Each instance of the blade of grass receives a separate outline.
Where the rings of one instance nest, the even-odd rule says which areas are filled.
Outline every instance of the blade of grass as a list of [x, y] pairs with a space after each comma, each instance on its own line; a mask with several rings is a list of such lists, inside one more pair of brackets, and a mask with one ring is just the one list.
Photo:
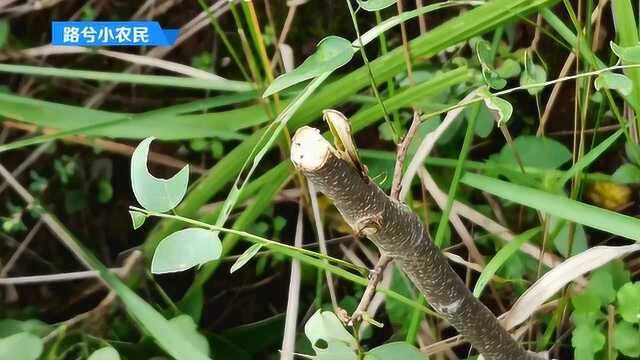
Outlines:
[[510, 257], [516, 253], [524, 243], [530, 240], [541, 231], [541, 227], [535, 227], [537, 228], [530, 229], [519, 235], [497, 252], [496, 254], [486, 266], [477, 281], [473, 291], [474, 297], [480, 297], [484, 289], [491, 279]]
[[596, 160], [618, 140], [620, 136], [624, 134], [624, 128], [621, 128], [604, 140], [585, 155], [567, 171], [564, 174], [558, 181], [556, 187], [559, 189], [563, 188], [566, 183], [575, 176], [581, 175], [586, 168]]
[[201, 79], [181, 77], [158, 75], [125, 74], [121, 73], [86, 70], [80, 70], [46, 67], [22, 65], [0, 64], [0, 72], [38, 76], [54, 77], [112, 82], [156, 86], [199, 89], [233, 92], [242, 92], [254, 90], [254, 86], [250, 83], [222, 78], [218, 79]]
[[532, 208], [557, 217], [630, 239], [640, 242], [640, 220], [632, 217], [580, 202], [558, 195], [545, 192], [540, 190], [518, 185], [482, 175], [467, 173], [460, 179], [464, 184], [500, 197]]

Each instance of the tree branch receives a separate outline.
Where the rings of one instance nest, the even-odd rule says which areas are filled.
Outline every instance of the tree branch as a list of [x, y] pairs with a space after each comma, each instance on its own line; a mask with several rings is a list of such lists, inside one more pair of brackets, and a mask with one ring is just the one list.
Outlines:
[[537, 359], [535, 355], [528, 353], [508, 334], [488, 308], [472, 295], [461, 280], [448, 264], [446, 259], [431, 240], [427, 231], [416, 215], [404, 205], [391, 199], [369, 178], [365, 178], [353, 167], [338, 157], [336, 152], [317, 130], [306, 126], [298, 130], [293, 140], [291, 158], [296, 167], [323, 193], [332, 200], [349, 225], [373, 241], [384, 255], [391, 257], [407, 275], [435, 309], [439, 312], [488, 360], [502, 360]]

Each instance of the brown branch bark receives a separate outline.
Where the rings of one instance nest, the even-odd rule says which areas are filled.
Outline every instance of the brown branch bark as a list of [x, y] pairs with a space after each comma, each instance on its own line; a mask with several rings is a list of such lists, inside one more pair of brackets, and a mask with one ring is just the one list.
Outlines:
[[435, 309], [439, 312], [488, 360], [505, 360], [536, 359], [537, 357], [523, 349], [500, 324], [492, 312], [470, 293], [462, 281], [448, 264], [446, 259], [432, 241], [425, 227], [411, 210], [399, 202], [391, 199], [369, 178], [365, 178], [353, 167], [343, 160], [317, 129], [302, 127], [297, 132], [293, 140], [291, 159], [298, 169], [323, 193], [332, 200], [349, 225], [366, 236], [378, 246], [383, 254], [392, 258], [407, 275]]

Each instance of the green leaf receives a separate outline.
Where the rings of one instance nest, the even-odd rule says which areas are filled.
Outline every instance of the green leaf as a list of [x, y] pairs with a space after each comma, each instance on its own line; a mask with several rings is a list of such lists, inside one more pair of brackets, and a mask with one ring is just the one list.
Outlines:
[[159, 274], [182, 271], [198, 266], [210, 261], [218, 259], [221, 255], [222, 249], [222, 245], [218, 233], [200, 228], [188, 228], [176, 232], [163, 239], [159, 244], [155, 252], [152, 260], [151, 269], [152, 273]]
[[622, 47], [618, 45], [611, 41], [610, 46], [612, 50], [623, 62], [628, 63], [640, 63], [640, 44], [632, 47]]
[[109, 346], [101, 348], [95, 351], [89, 356], [88, 360], [119, 360], [121, 359], [119, 354], [113, 347]]
[[571, 300], [572, 304], [574, 308], [574, 314], [586, 315], [591, 314], [599, 314], [602, 304], [600, 301], [599, 297], [594, 294], [588, 293], [584, 293], [574, 296]]
[[181, 315], [176, 317], [169, 320], [169, 324], [179, 333], [182, 335], [184, 339], [193, 345], [195, 349], [196, 349], [205, 355], [209, 355], [210, 350], [209, 343], [206, 337], [201, 334], [197, 331], [197, 325], [190, 316], [186, 315]]
[[344, 327], [340, 320], [331, 312], [318, 310], [307, 322], [304, 329], [305, 333], [317, 355], [314, 359], [321, 360], [356, 360], [356, 355], [355, 349], [357, 345], [357, 341]]
[[356, 344], [356, 339], [344, 327], [342, 323], [335, 314], [329, 311], [322, 311], [318, 310], [307, 322], [304, 329], [306, 335], [312, 344], [315, 344], [318, 340], [333, 341], [339, 341], [354, 345]]
[[594, 355], [603, 348], [606, 340], [605, 336], [599, 331], [599, 329], [593, 326], [577, 326], [572, 333], [572, 345], [575, 349], [574, 359], [589, 360], [594, 359]]
[[16, 334], [0, 339], [0, 360], [35, 360], [39, 358], [43, 351], [44, 345], [42, 339], [28, 332], [23, 332]]
[[561, 218], [588, 226], [620, 236], [635, 240], [640, 242], [640, 220], [635, 218], [597, 207], [536, 189], [523, 186], [472, 173], [466, 173], [461, 180], [465, 184], [515, 202]]
[[3, 19], [1, 20], [0, 21], [0, 49], [4, 48], [7, 42], [10, 31], [10, 25], [8, 20], [7, 19]]
[[630, 95], [632, 91], [633, 87], [633, 83], [628, 77], [624, 75], [611, 72], [604, 72], [597, 77], [594, 83], [595, 89], [598, 90], [604, 88], [618, 91], [621, 95], [626, 96]]
[[357, 0], [358, 3], [360, 7], [367, 11], [373, 12], [374, 11], [378, 11], [390, 6], [396, 3], [398, 1], [396, 0], [369, 0], [365, 1], [361, 0]]
[[229, 273], [233, 273], [242, 267], [255, 256], [258, 252], [263, 246], [262, 244], [258, 243], [254, 244], [250, 247], [242, 254], [240, 256], [232, 266]]
[[474, 297], [480, 297], [483, 290], [495, 274], [513, 254], [515, 254], [524, 243], [530, 240], [539, 233], [541, 229], [539, 227], [530, 229], [523, 233], [518, 235], [510, 242], [501, 249], [496, 254], [486, 266], [477, 281], [473, 291]]
[[0, 72], [24, 74], [35, 76], [43, 76], [102, 81], [127, 83], [154, 86], [187, 88], [237, 92], [250, 91], [253, 89], [253, 84], [245, 82], [225, 79], [221, 77], [206, 79], [200, 79], [196, 78], [160, 75], [153, 75], [133, 74], [127, 73], [69, 69], [56, 67], [33, 66], [6, 64], [0, 64]]
[[640, 323], [640, 282], [636, 283], [631, 283], [627, 283], [618, 290], [617, 297], [618, 311], [624, 320], [631, 323]]
[[391, 342], [393, 343], [388, 343], [375, 348], [369, 351], [365, 355], [364, 360], [393, 360], [397, 359], [408, 360], [424, 360], [425, 356], [420, 351], [410, 344], [406, 342]]
[[636, 358], [640, 357], [640, 331], [632, 324], [626, 321], [622, 321], [615, 324], [614, 331], [614, 347], [623, 354], [632, 358]]
[[[244, 139], [243, 135], [239, 134], [238, 130], [249, 128], [265, 123], [270, 119], [261, 106], [250, 106], [224, 111], [201, 113], [206, 110], [247, 101], [256, 95], [248, 92], [238, 94], [218, 96], [213, 98], [177, 105], [136, 114], [103, 111], [33, 99], [14, 95], [0, 93], [0, 114], [16, 120], [44, 127], [58, 129], [59, 133], [33, 137], [41, 142], [69, 135], [79, 135], [102, 136], [112, 138], [143, 139], [149, 136], [164, 140], [188, 139], [210, 137], [218, 137], [224, 139]], [[1, 151], [11, 144], [0, 146]], [[192, 112], [200, 112], [197, 114], [188, 114]], [[32, 144], [37, 142], [30, 138]]]
[[512, 59], [506, 59], [496, 70], [496, 72], [500, 77], [505, 78], [510, 78], [515, 77], [521, 74], [521, 68], [520, 63]]
[[[546, 82], [547, 78], [547, 74], [545, 69], [541, 65], [530, 63], [522, 73], [521, 75], [520, 82], [521, 86], [529, 86], [533, 84], [538, 84]], [[540, 92], [544, 87], [540, 86], [531, 87], [526, 90], [530, 93], [528, 94], [534, 95]]]
[[298, 67], [292, 71], [281, 75], [274, 80], [264, 93], [262, 97], [267, 97], [300, 82], [314, 78], [324, 73], [335, 70], [348, 63], [352, 58], [354, 54], [354, 49], [349, 41], [343, 38], [336, 36], [329, 36], [321, 40], [318, 45], [316, 52], [309, 57]]
[[629, 163], [625, 163], [616, 170], [612, 176], [612, 179], [616, 182], [623, 184], [633, 184], [640, 183], [640, 168], [633, 164]]
[[524, 135], [516, 138], [513, 142], [513, 147], [508, 144], [504, 145], [498, 156], [498, 162], [511, 165], [517, 165], [516, 158], [514, 152], [518, 154], [522, 162], [524, 167], [536, 167], [546, 169], [556, 169], [571, 159], [571, 152], [562, 144], [552, 139], [543, 137], [538, 137], [530, 135]]
[[[552, 234], [557, 234], [552, 238], [555, 249], [566, 258], [576, 255], [586, 250], [588, 246], [587, 236], [583, 226], [579, 224], [572, 224], [566, 221], [561, 221], [554, 217], [549, 218], [550, 229], [552, 229]], [[569, 254], [569, 246], [571, 242], [571, 254]], [[570, 235], [573, 235], [572, 239], [570, 242]], [[573, 225], [573, 231], [571, 228]]]
[[150, 174], [147, 167], [147, 158], [150, 144], [154, 138], [150, 137], [142, 141], [136, 148], [132, 156], [131, 163], [131, 179], [133, 191], [135, 196], [138, 201], [145, 209], [158, 212], [166, 212], [176, 207], [180, 202], [186, 193], [188, 184], [189, 172], [188, 164], [184, 167], [175, 175], [169, 179], [159, 179]]
[[593, 272], [591, 275], [588, 287], [587, 288], [586, 293], [592, 294], [600, 298], [601, 303], [606, 305], [611, 303], [615, 300], [616, 296], [616, 290], [614, 287], [614, 283], [613, 278], [611, 274], [607, 268], [600, 268]]
[[486, 138], [490, 135], [494, 128], [496, 123], [494, 116], [487, 107], [482, 104], [473, 104], [473, 105], [466, 107], [463, 113], [465, 117], [466, 121], [470, 121], [472, 116], [477, 116], [475, 129], [475, 134], [482, 138]]
[[485, 104], [489, 110], [493, 115], [499, 127], [506, 124], [512, 116], [513, 111], [513, 107], [508, 101], [487, 92], [482, 96]]
[[132, 222], [133, 229], [136, 230], [142, 226], [145, 222], [147, 217], [144, 213], [137, 211], [129, 211], [129, 212]]

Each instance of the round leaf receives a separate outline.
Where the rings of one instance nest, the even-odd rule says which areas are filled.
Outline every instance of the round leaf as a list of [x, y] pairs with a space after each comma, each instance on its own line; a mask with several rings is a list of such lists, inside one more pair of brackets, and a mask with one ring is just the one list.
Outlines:
[[119, 360], [121, 359], [118, 352], [112, 347], [111, 346], [107, 346], [97, 350], [92, 353], [88, 359], [89, 360]]
[[38, 337], [30, 333], [23, 332], [0, 339], [0, 360], [35, 360], [39, 358], [43, 350], [43, 341]]
[[189, 175], [188, 165], [183, 168], [175, 175], [169, 179], [159, 179], [150, 174], [147, 167], [147, 158], [150, 144], [154, 138], [150, 137], [143, 140], [137, 147], [132, 155], [131, 166], [131, 179], [133, 191], [137, 200], [145, 209], [160, 212], [166, 212], [176, 207], [186, 194]]
[[614, 332], [614, 347], [623, 354], [632, 358], [636, 358], [640, 357], [640, 331], [632, 324], [625, 321], [621, 321], [615, 325]]
[[218, 232], [197, 228], [190, 228], [178, 231], [168, 236], [160, 242], [153, 256], [151, 267], [151, 271], [156, 274], [169, 273], [174, 272], [183, 271], [210, 261], [218, 259], [221, 255], [222, 247]]
[[627, 283], [619, 289], [617, 294], [618, 310], [624, 320], [631, 323], [640, 323], [640, 283]]
[[316, 52], [309, 57], [298, 67], [292, 71], [281, 75], [274, 80], [264, 93], [262, 97], [267, 97], [291, 86], [301, 82], [318, 76], [326, 72], [332, 71], [348, 63], [352, 58], [354, 54], [354, 49], [349, 41], [343, 38], [336, 36], [328, 36], [319, 42]]
[[[547, 79], [547, 75], [545, 69], [541, 66], [537, 64], [530, 63], [525, 70], [521, 75], [520, 82], [522, 86], [528, 86], [534, 84], [544, 83]], [[526, 89], [530, 93], [528, 94], [534, 95], [541, 91], [544, 87], [538, 86]]]

